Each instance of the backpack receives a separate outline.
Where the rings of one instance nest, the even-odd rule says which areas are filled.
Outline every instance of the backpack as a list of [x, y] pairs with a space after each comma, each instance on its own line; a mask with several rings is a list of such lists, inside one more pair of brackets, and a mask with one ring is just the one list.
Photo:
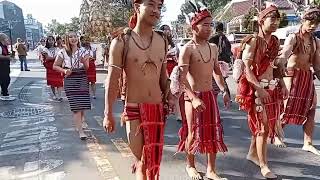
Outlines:
[[[245, 48], [246, 43], [248, 43], [252, 38], [257, 37], [254, 35], [247, 35], [242, 41], [239, 48], [240, 48], [240, 51], [238, 52], [236, 60], [234, 61], [233, 68], [232, 76], [237, 83], [238, 83], [240, 78], [244, 71], [244, 64], [242, 60], [242, 55]], [[256, 46], [254, 52], [254, 57], [255, 57], [258, 47], [259, 46]]]
[[227, 63], [231, 63], [231, 58], [232, 54], [231, 50], [230, 46], [231, 47], [230, 43], [226, 37], [227, 36], [222, 35], [220, 37], [219, 35], [218, 48], [218, 53], [219, 51], [218, 59], [219, 61], [223, 61]]
[[[128, 28], [125, 28], [123, 31], [118, 37], [121, 38], [124, 43], [123, 51], [122, 56], [122, 67], [124, 67], [125, 66], [128, 53], [129, 49], [129, 42], [130, 38], [132, 35], [132, 29]], [[121, 76], [119, 80], [119, 84], [120, 94], [122, 100], [125, 100], [126, 96], [127, 89], [126, 86], [127, 82], [126, 79], [126, 75], [124, 70], [122, 70]], [[167, 52], [168, 46], [167, 38], [163, 32], [164, 31], [153, 31], [159, 34], [163, 39], [165, 43], [165, 52]]]

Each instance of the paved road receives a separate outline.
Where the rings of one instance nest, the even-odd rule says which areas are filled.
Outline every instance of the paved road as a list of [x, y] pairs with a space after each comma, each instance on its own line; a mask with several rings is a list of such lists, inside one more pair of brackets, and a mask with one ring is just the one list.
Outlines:
[[[49, 91], [44, 79], [45, 71], [36, 60], [30, 62], [31, 72], [16, 72], [19, 76], [10, 89], [11, 94], [17, 97], [17, 101], [7, 102], [0, 102], [0, 180], [22, 179], [33, 180], [58, 180], [62, 179], [71, 180], [100, 180], [104, 179], [115, 180], [131, 180], [135, 178], [130, 172], [132, 156], [126, 143], [125, 129], [117, 125], [117, 133], [110, 135], [106, 135], [101, 126], [104, 104], [103, 95], [104, 91], [102, 84], [105, 74], [98, 74], [98, 82], [97, 99], [92, 101], [93, 109], [87, 113], [87, 120], [89, 128], [86, 132], [91, 138], [86, 142], [81, 142], [73, 129], [72, 118], [65, 98], [62, 103], [48, 101]], [[262, 179], [259, 173], [259, 169], [245, 159], [250, 137], [247, 127], [245, 114], [236, 110], [238, 106], [234, 105], [231, 111], [221, 110], [225, 134], [225, 142], [229, 148], [229, 152], [218, 155], [217, 168], [221, 175], [232, 180], [245, 179], [251, 180]], [[320, 179], [320, 158], [304, 152], [299, 149], [302, 143], [302, 133], [300, 127], [290, 127], [285, 130], [290, 148], [280, 149], [270, 146], [270, 166], [279, 175], [279, 179], [299, 179], [303, 180]], [[185, 172], [184, 154], [178, 154], [174, 156], [178, 140], [177, 133], [180, 123], [171, 118], [167, 121], [164, 152], [161, 170], [161, 180], [184, 180], [188, 179]], [[199, 155], [197, 158], [199, 170], [205, 171], [206, 160], [204, 156]], [[320, 124], [317, 124], [317, 131], [315, 143], [320, 149]], [[115, 107], [115, 116], [119, 117], [122, 109], [120, 101]], [[231, 85], [233, 91], [235, 85]]]

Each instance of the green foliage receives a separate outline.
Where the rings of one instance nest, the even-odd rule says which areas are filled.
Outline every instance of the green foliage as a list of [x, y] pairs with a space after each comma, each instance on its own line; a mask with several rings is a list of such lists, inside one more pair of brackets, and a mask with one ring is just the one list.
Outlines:
[[58, 20], [54, 19], [46, 26], [46, 27], [49, 33], [53, 35], [59, 35], [61, 36], [65, 34], [67, 32], [65, 31], [71, 30], [77, 32], [80, 30], [80, 24], [79, 19], [78, 17], [75, 17], [71, 18], [71, 23], [65, 23], [63, 24], [56, 21]]
[[253, 18], [256, 16], [258, 16], [258, 10], [255, 8], [251, 8], [247, 14], [245, 15], [242, 23], [243, 29], [246, 32], [253, 32], [255, 27], [254, 27], [255, 25], [253, 21]]
[[279, 28], [282, 28], [287, 26], [289, 22], [287, 17], [286, 13], [282, 13], [281, 16], [280, 21]]

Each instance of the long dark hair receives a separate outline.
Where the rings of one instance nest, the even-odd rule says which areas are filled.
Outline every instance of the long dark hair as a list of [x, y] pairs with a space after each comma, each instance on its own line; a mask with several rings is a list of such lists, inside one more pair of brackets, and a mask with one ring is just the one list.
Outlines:
[[47, 36], [46, 40], [46, 44], [45, 47], [49, 49], [50, 47], [51, 49], [49, 42], [48, 42], [51, 37], [53, 41], [53, 46], [51, 47], [56, 47], [55, 43], [55, 39], [52, 35], [48, 35], [50, 36]]
[[[168, 42], [172, 49], [173, 48], [175, 47], [175, 44], [174, 44], [172, 35], [171, 32], [169, 36], [167, 36], [167, 38]], [[169, 27], [170, 29], [170, 26], [166, 25], [162, 25], [160, 28], [161, 31], [164, 31], [165, 29], [165, 27]]]

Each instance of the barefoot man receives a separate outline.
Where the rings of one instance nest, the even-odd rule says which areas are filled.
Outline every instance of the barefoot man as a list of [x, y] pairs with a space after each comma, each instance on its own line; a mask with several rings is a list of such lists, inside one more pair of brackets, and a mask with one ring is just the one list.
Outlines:
[[211, 32], [213, 18], [208, 10], [203, 8], [199, 9], [195, 7], [195, 15], [191, 20], [193, 36], [192, 40], [183, 47], [180, 55], [178, 65], [181, 69], [181, 80], [185, 87], [184, 95], [181, 96], [180, 105], [182, 117], [182, 127], [179, 132], [180, 140], [178, 148], [178, 152], [187, 152], [187, 165], [186, 170], [189, 176], [194, 180], [203, 179], [195, 166], [195, 153], [207, 154], [208, 162], [206, 176], [211, 179], [217, 180], [221, 180], [216, 171], [215, 161], [217, 152], [226, 152], [227, 148], [223, 140], [223, 128], [221, 122], [217, 101], [217, 97], [213, 91], [212, 82], [212, 76], [214, 75], [215, 79], [223, 94], [225, 106], [230, 106], [230, 98], [227, 93], [223, 78], [218, 63], [218, 50], [217, 46], [208, 42]]
[[134, 10], [135, 14], [130, 21], [130, 28], [133, 30], [129, 30], [113, 40], [110, 47], [110, 58], [105, 90], [106, 90], [105, 99], [105, 116], [103, 126], [108, 133], [115, 132], [115, 121], [113, 115], [113, 106], [118, 94], [118, 80], [122, 71], [125, 71], [127, 81], [126, 88], [126, 95], [124, 112], [122, 118], [126, 125], [127, 135], [130, 148], [136, 159], [133, 170], [136, 174], [136, 180], [158, 180], [164, 140], [164, 105], [163, 100], [169, 89], [170, 84], [166, 71], [166, 53], [167, 47], [165, 39], [161, 34], [153, 31], [154, 26], [160, 18], [160, 12], [163, 4], [163, 0], [133, 0]]
[[278, 28], [280, 15], [276, 6], [272, 5], [260, 12], [258, 20], [259, 28], [259, 32], [257, 36], [253, 36], [250, 38], [246, 38], [245, 47], [242, 55], [242, 59], [245, 66], [244, 71], [245, 71], [240, 78], [238, 86], [238, 91], [236, 99], [242, 109], [248, 112], [248, 122], [252, 135], [251, 145], [247, 157], [247, 159], [251, 161], [260, 167], [262, 176], [266, 178], [276, 178], [277, 176], [271, 172], [267, 163], [267, 142], [268, 136], [273, 142], [276, 131], [275, 125], [279, 120], [281, 107], [283, 100], [282, 94], [286, 97], [288, 93], [284, 84], [281, 73], [279, 73], [280, 65], [278, 68], [275, 61], [279, 51], [279, 41], [275, 36], [271, 35]]
[[[287, 62], [285, 82], [287, 87], [290, 91], [288, 101], [286, 102], [285, 111], [283, 115], [282, 122], [284, 124], [303, 125], [304, 137], [304, 144], [302, 148], [303, 150], [311, 152], [317, 155], [320, 155], [320, 151], [313, 146], [312, 139], [313, 133], [315, 126], [315, 113], [317, 101], [314, 82], [314, 74], [319, 80], [320, 76], [320, 41], [312, 34], [318, 27], [320, 20], [320, 11], [319, 7], [312, 7], [305, 12], [302, 18], [302, 24], [298, 33], [292, 34], [289, 35], [285, 42], [284, 47], [279, 58], [283, 60], [282, 62]], [[313, 72], [310, 68], [313, 67]], [[282, 143], [281, 143], [284, 147], [286, 146]]]

